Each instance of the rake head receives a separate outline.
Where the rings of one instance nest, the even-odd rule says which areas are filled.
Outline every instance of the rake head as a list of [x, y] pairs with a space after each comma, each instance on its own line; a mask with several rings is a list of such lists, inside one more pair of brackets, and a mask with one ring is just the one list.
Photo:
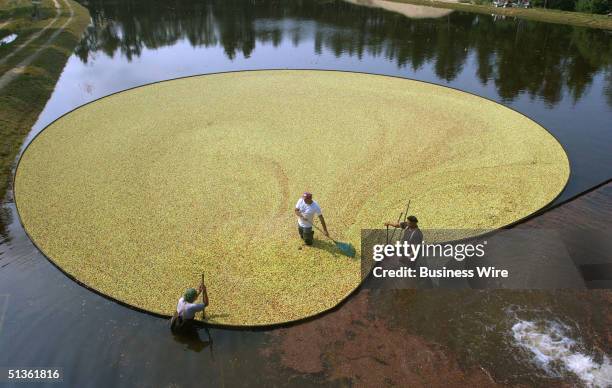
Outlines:
[[348, 243], [339, 242], [335, 242], [337, 248], [345, 255], [349, 257], [355, 257], [356, 253], [356, 251], [352, 244]]

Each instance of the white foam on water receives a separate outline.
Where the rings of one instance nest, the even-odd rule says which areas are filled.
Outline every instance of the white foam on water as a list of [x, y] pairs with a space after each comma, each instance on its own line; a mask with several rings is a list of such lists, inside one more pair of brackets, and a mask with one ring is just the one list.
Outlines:
[[533, 356], [533, 361], [550, 376], [561, 377], [562, 372], [570, 372], [574, 374], [588, 387], [607, 388], [612, 387], [612, 365], [608, 356], [603, 354], [601, 362], [597, 362], [593, 357], [580, 351], [577, 341], [569, 337], [569, 327], [559, 322], [551, 321], [536, 322], [532, 321], [519, 320], [511, 327], [515, 344], [529, 351]]

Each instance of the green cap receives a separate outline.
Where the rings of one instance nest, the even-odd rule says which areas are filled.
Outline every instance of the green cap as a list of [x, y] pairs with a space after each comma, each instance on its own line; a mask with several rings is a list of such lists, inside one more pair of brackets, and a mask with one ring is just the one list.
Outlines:
[[197, 296], [197, 291], [193, 288], [188, 288], [184, 294], [184, 300], [190, 303], [194, 301], [196, 301], [195, 300]]

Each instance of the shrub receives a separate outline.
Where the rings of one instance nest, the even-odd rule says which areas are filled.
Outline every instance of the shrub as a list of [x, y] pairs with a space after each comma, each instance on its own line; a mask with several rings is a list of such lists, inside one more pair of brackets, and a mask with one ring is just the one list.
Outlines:
[[576, 3], [576, 11], [588, 13], [605, 14], [609, 12], [610, 8], [609, 0], [578, 0]]

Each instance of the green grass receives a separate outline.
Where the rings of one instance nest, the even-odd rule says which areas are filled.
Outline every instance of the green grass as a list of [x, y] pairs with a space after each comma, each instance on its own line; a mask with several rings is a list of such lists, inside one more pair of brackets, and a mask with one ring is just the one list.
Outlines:
[[589, 14], [577, 12], [571, 12], [538, 8], [525, 9], [521, 8], [500, 8], [489, 5], [480, 5], [462, 2], [454, 3], [436, 0], [390, 0], [396, 2], [431, 6], [456, 10], [461, 11], [485, 14], [496, 14], [522, 18], [530, 20], [559, 24], [563, 24], [586, 27], [612, 30], [612, 18], [605, 15]]
[[24, 0], [16, 1], [4, 0], [0, 2], [0, 24], [9, 19], [11, 19], [21, 26], [30, 25], [34, 25], [41, 20], [43, 20], [54, 14], [54, 10], [51, 6], [51, 2], [45, 2], [40, 9], [40, 13], [41, 19], [37, 21], [30, 18], [32, 11], [31, 0], [26, 1]]
[[[89, 14], [87, 10], [75, 2], [71, 1], [75, 14], [71, 23], [57, 37], [49, 47], [43, 47], [39, 55], [19, 76], [0, 91], [0, 203], [4, 200], [11, 181], [12, 168], [22, 143], [50, 96], [69, 55], [78, 42], [83, 31], [89, 22]], [[35, 21], [31, 20], [29, 7], [23, 7], [24, 1], [17, 2], [17, 8], [11, 2], [5, 1], [0, 4], [0, 23], [11, 18], [11, 23], [2, 30], [3, 34], [18, 33], [18, 39], [0, 50], [0, 58], [10, 53], [30, 36], [50, 22], [55, 14], [51, 1], [44, 1], [41, 11], [45, 18]], [[56, 23], [28, 46], [12, 57], [0, 67], [0, 76], [34, 53], [68, 18], [68, 10], [63, 8], [63, 13]]]

